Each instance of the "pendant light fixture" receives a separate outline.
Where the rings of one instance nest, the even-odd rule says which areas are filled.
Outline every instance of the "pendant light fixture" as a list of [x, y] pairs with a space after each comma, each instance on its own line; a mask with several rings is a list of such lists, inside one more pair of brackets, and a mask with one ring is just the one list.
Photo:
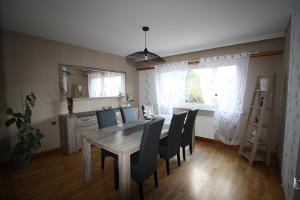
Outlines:
[[131, 54], [126, 57], [126, 61], [131, 64], [138, 67], [148, 65], [146, 66], [157, 64], [163, 62], [165, 62], [165, 60], [159, 56], [153, 53], [148, 51], [147, 46], [147, 39], [146, 35], [149, 30], [149, 27], [145, 26], [141, 28], [144, 32], [145, 36], [145, 40], [144, 42], [145, 46], [144, 51], [139, 51]]

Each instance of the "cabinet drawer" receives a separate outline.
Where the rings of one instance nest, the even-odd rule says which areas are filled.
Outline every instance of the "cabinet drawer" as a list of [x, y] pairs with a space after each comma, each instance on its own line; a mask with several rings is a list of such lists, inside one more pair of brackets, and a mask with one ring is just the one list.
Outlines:
[[96, 115], [89, 115], [91, 116], [86, 116], [78, 117], [76, 123], [77, 121], [77, 124], [78, 126], [91, 124], [96, 123], [97, 123], [97, 120]]

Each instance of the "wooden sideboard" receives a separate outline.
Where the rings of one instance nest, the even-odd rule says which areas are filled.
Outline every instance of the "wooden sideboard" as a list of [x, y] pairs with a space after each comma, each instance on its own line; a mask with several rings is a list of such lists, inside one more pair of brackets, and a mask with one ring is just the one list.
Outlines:
[[[96, 114], [96, 110], [92, 111], [90, 111], [71, 114], [67, 114], [61, 115], [59, 116], [60, 136], [61, 147], [62, 147], [64, 153], [69, 154], [71, 154], [77, 152], [81, 149], [81, 145], [80, 134], [88, 130], [93, 130], [98, 129], [98, 126]], [[116, 112], [117, 121], [118, 123], [122, 123], [122, 119], [120, 111], [120, 108], [113, 108]], [[138, 116], [138, 109], [139, 108], [135, 107], [136, 111], [136, 115]]]

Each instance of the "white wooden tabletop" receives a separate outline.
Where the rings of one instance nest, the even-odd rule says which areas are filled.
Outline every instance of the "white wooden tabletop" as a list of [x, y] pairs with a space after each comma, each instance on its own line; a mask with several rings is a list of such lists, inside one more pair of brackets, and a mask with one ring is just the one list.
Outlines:
[[[131, 154], [139, 150], [142, 135], [144, 126], [145, 123], [150, 122], [147, 120], [140, 120], [132, 122], [121, 124], [114, 126], [101, 129], [93, 130], [87, 130], [80, 135], [83, 137], [90, 143], [99, 147], [107, 150], [116, 154], [118, 154], [125, 151]], [[162, 130], [161, 138], [166, 137], [168, 132], [169, 124], [165, 123]]]

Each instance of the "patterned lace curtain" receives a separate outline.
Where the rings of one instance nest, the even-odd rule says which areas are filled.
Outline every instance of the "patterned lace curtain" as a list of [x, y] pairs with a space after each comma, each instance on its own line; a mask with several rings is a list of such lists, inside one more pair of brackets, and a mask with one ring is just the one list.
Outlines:
[[204, 58], [200, 60], [199, 68], [206, 68], [210, 70], [210, 77], [206, 77], [209, 81], [210, 91], [215, 95], [212, 105], [214, 109], [214, 126], [215, 138], [227, 144], [238, 144], [238, 131], [240, 123], [240, 118], [243, 111], [243, 106], [247, 75], [249, 59], [248, 53], [238, 54], [225, 56], [221, 56], [209, 58]]
[[151, 69], [152, 70], [145, 70], [139, 71], [139, 106], [141, 109], [143, 105], [152, 105], [154, 110], [154, 113], [158, 113], [158, 109], [156, 95], [155, 75], [155, 71]]

